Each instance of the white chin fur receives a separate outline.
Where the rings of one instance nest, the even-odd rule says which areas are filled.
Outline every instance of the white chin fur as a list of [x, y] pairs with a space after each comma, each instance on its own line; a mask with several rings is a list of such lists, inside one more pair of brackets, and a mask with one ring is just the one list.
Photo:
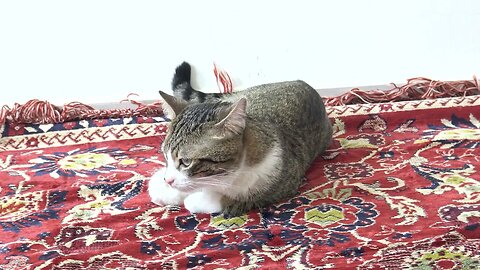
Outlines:
[[149, 181], [148, 192], [150, 196], [152, 202], [159, 205], [179, 205], [183, 204], [183, 201], [187, 194], [171, 187], [165, 183], [164, 178], [165, 172], [165, 168], [162, 168], [153, 175], [152, 176]]

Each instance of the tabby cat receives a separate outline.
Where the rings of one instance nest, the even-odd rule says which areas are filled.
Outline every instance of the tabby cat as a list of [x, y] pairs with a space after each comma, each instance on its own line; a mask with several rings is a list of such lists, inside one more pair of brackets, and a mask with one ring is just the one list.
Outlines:
[[223, 95], [202, 93], [192, 88], [190, 82], [191, 66], [185, 62], [176, 68], [172, 83], [174, 97], [160, 91], [164, 113], [171, 120], [162, 148], [166, 161], [166, 167], [154, 174], [149, 183], [149, 193], [153, 202], [160, 205], [183, 205], [192, 213], [208, 213], [223, 212], [230, 215], [240, 215], [253, 208], [261, 208], [293, 196], [297, 193], [306, 171], [317, 156], [331, 144], [332, 128], [322, 100], [317, 91], [303, 81], [291, 81], [260, 85], [241, 91]]

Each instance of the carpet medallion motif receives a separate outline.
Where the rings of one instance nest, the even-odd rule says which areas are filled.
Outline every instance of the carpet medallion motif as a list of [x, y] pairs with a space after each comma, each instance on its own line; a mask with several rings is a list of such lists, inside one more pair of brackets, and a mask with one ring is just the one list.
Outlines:
[[378, 104], [350, 105], [329, 107], [328, 112], [334, 127], [334, 139], [328, 151], [314, 162], [298, 195], [290, 200], [237, 217], [201, 214], [193, 215], [181, 206], [160, 207], [150, 203], [147, 191], [149, 177], [165, 164], [159, 145], [165, 134], [167, 121], [160, 117], [140, 117], [78, 121], [56, 124], [6, 124], [1, 128], [0, 152], [0, 269], [262, 269], [480, 269], [480, 98], [476, 96]]

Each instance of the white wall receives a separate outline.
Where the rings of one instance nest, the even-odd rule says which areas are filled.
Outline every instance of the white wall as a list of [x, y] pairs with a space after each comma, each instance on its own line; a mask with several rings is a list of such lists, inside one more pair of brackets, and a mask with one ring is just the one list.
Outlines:
[[206, 91], [217, 91], [212, 69], [213, 60], [233, 76], [235, 87], [239, 89], [261, 83], [302, 78], [316, 88], [324, 88], [405, 82], [408, 77], [422, 76], [443, 80], [471, 79], [474, 74], [480, 75], [480, 0], [462, 1], [431, 0], [415, 1], [161, 1], [48, 1], [0, 1], [0, 105], [21, 102], [34, 98], [46, 99], [58, 104], [70, 101], [79, 101], [89, 103], [119, 101], [132, 92], [141, 94], [140, 99], [156, 99], [158, 89], [168, 90], [174, 67], [183, 60], [191, 62], [195, 70], [195, 85]]

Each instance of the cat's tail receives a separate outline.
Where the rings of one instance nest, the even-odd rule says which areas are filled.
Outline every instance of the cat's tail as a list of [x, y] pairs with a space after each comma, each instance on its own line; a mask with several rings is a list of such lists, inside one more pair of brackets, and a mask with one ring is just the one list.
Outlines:
[[221, 95], [216, 93], [204, 93], [199, 91], [195, 89], [191, 86], [191, 67], [189, 63], [183, 62], [176, 68], [175, 73], [172, 80], [172, 88], [175, 97], [180, 98], [186, 101], [191, 102], [197, 102], [201, 103], [207, 101], [211, 101], [219, 99]]

